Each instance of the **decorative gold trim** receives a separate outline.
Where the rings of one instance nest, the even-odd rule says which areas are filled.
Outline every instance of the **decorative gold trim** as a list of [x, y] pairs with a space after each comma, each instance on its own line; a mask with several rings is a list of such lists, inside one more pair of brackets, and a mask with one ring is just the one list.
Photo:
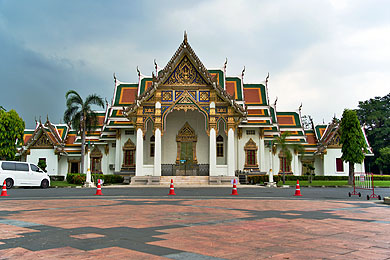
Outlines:
[[99, 146], [95, 146], [90, 155], [91, 158], [102, 158], [102, 154], [99, 148], [97, 147]]
[[128, 139], [125, 143], [122, 149], [123, 150], [135, 150], [136, 148], [135, 144], [134, 144], [130, 138], [128, 138]]

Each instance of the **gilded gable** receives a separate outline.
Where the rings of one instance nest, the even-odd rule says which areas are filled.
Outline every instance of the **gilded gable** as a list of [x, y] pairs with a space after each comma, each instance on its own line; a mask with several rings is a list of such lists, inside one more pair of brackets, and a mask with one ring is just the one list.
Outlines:
[[48, 136], [42, 132], [41, 136], [35, 142], [31, 147], [36, 148], [53, 148], [53, 144], [50, 141]]
[[164, 85], [171, 86], [184, 86], [182, 85], [191, 86], [206, 86], [207, 84], [206, 82], [187, 56], [184, 56], [180, 62], [178, 64], [171, 74], [164, 83]]

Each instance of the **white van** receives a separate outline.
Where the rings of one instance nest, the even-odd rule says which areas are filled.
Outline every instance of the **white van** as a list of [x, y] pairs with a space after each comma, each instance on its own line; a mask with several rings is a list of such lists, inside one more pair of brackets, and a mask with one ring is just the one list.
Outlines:
[[35, 164], [24, 162], [4, 161], [0, 161], [0, 183], [2, 188], [5, 179], [6, 183], [7, 190], [15, 186], [39, 186], [42, 188], [48, 188], [50, 185], [50, 177], [42, 170], [37, 166]]

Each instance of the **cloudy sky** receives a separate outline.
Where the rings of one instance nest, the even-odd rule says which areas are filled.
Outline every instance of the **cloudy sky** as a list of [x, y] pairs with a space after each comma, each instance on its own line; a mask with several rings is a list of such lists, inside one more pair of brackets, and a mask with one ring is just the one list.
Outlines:
[[34, 126], [34, 119], [48, 116], [52, 122], [59, 123], [62, 118], [65, 107], [65, 93], [72, 88], [85, 97], [93, 92], [111, 101], [113, 94], [113, 72], [122, 82], [138, 82], [136, 67], [140, 67], [141, 73], [149, 76], [154, 69], [153, 59], [156, 59], [160, 67], [164, 67], [182, 42], [184, 29], [188, 32], [188, 40], [200, 59], [207, 68], [220, 68], [228, 57], [227, 72], [229, 76], [238, 76], [246, 66], [244, 83], [262, 82], [270, 72], [269, 89], [271, 103], [278, 97], [277, 107], [279, 111], [295, 110], [303, 103], [302, 113], [311, 115], [316, 123], [329, 122], [334, 115], [340, 117], [344, 108], [357, 108], [358, 102], [377, 96], [383, 96], [390, 93], [390, 1], [365, 0], [294, 0], [243, 1], [235, 0], [187, 1], [63, 0], [0, 0], [0, 104], [8, 110], [15, 109], [30, 128]]

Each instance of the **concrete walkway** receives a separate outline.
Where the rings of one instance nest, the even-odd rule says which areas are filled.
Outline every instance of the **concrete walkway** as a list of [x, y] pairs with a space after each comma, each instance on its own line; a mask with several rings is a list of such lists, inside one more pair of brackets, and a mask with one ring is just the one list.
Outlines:
[[91, 198], [22, 200], [1, 200], [0, 224], [2, 235], [0, 241], [0, 259], [57, 259], [61, 258], [72, 259], [265, 259], [269, 258], [278, 259], [390, 259], [390, 207], [378, 201], [318, 200], [307, 200], [303, 198], [270, 199], [242, 198], [235, 196], [217, 199], [209, 198], [178, 198], [174, 196], [161, 198], [102, 197]]

